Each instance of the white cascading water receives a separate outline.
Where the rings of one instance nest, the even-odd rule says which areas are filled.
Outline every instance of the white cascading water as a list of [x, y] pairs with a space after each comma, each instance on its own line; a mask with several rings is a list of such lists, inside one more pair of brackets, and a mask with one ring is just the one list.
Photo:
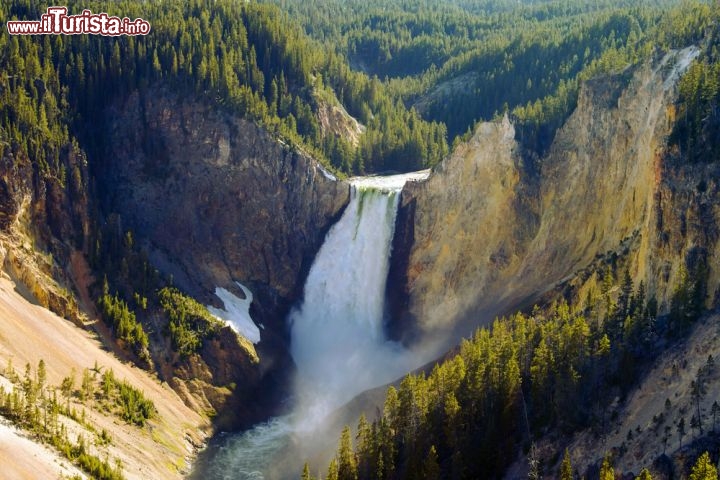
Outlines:
[[291, 313], [291, 352], [298, 368], [297, 389], [302, 415], [297, 426], [303, 430], [313, 429], [330, 412], [363, 391], [390, 382], [414, 367], [413, 357], [405, 349], [384, 339], [383, 324], [385, 310], [385, 295], [390, 253], [400, 192], [406, 180], [414, 176], [399, 175], [390, 177], [367, 177], [353, 180], [350, 202], [340, 220], [331, 228], [313, 264], [306, 281], [302, 306]]
[[341, 218], [330, 230], [312, 266], [305, 284], [303, 302], [288, 316], [291, 327], [291, 352], [298, 369], [296, 381], [297, 406], [291, 415], [271, 420], [248, 431], [221, 441], [213, 457], [200, 473], [203, 479], [253, 479], [276, 478], [286, 475], [296, 477], [303, 460], [299, 458], [289, 464], [296, 470], [278, 473], [273, 467], [285, 453], [291, 436], [309, 439], [330, 413], [361, 392], [390, 382], [422, 364], [425, 359], [384, 338], [383, 327], [385, 308], [385, 294], [393, 234], [400, 192], [406, 181], [426, 179], [429, 171], [401, 175], [351, 179], [351, 199]]

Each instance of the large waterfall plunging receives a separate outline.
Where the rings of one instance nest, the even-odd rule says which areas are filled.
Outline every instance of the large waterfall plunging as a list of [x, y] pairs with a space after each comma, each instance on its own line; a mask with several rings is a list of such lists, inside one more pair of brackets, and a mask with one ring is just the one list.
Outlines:
[[317, 256], [306, 281], [302, 306], [291, 313], [291, 352], [298, 367], [297, 389], [304, 415], [299, 426], [303, 428], [310, 428], [326, 414], [360, 392], [393, 380], [413, 367], [413, 358], [401, 347], [385, 340], [382, 326], [385, 310], [385, 294], [390, 252], [400, 191], [407, 178], [418, 178], [416, 173], [415, 177], [404, 175], [389, 177], [368, 177], [352, 181], [351, 200], [340, 220], [331, 228]]
[[390, 253], [400, 192], [406, 181], [425, 179], [429, 172], [417, 172], [411, 174], [381, 177], [364, 177], [351, 180], [351, 199], [339, 221], [330, 230], [310, 270], [305, 286], [302, 304], [293, 309], [288, 318], [291, 326], [291, 352], [298, 369], [296, 381], [297, 405], [291, 415], [274, 419], [241, 434], [220, 439], [212, 459], [201, 469], [202, 479], [236, 479], [295, 478], [309, 450], [302, 450], [315, 440], [313, 435], [329, 414], [363, 391], [393, 381], [427, 360], [384, 338], [385, 295]]

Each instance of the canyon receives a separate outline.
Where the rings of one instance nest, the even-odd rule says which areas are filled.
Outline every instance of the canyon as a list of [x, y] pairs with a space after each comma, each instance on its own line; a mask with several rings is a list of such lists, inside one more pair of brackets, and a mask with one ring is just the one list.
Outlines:
[[[73, 174], [65, 189], [57, 181], [37, 178], [26, 159], [3, 156], [0, 165], [0, 214], [4, 304], [30, 313], [43, 306], [59, 315], [39, 314], [54, 326], [35, 326], [19, 313], [17, 323], [34, 327], [31, 337], [50, 327], [88, 353], [73, 360], [76, 369], [91, 367], [94, 356], [125, 374], [163, 405], [160, 418], [125, 473], [147, 475], [138, 465], [168, 442], [176, 465], [206, 438], [198, 434], [183, 442], [188, 432], [246, 428], [286, 410], [296, 366], [288, 317], [293, 307], [314, 297], [304, 288], [327, 235], [353, 203], [353, 190], [347, 181], [336, 179], [306, 153], [275, 138], [259, 126], [158, 86], [145, 93], [134, 92], [109, 106], [102, 121], [102, 162], [90, 168], [81, 149], [68, 149], [62, 161]], [[717, 307], [720, 203], [717, 166], [678, 164], [666, 140], [672, 129], [677, 79], [699, 51], [689, 48], [582, 84], [576, 109], [556, 135], [548, 153], [540, 159], [527, 154], [508, 116], [478, 125], [470, 139], [460, 145], [422, 181], [407, 182], [399, 193], [386, 287], [387, 311], [372, 313], [392, 339], [429, 360], [439, 357], [479, 326], [489, 324], [496, 316], [559, 298], [581, 299], [601, 284], [596, 271], [609, 265], [628, 272], [635, 283], [644, 282], [665, 311], [683, 269], [701, 263], [708, 264], [708, 307]], [[87, 333], [98, 316], [87, 292], [95, 281], [86, 262], [91, 226], [113, 216], [121, 235], [128, 230], [153, 267], [172, 279], [172, 284], [205, 305], [225, 307], [215, 292], [220, 287], [241, 299], [246, 297], [238, 281], [253, 293], [249, 314], [260, 330], [260, 341], [251, 347], [228, 328], [177, 370], [161, 348], [151, 351], [159, 372], [142, 372], [108, 353]], [[2, 349], [0, 359], [37, 364], [39, 352]], [[175, 478], [187, 473], [186, 466], [147, 465], [157, 478]], [[48, 353], [55, 382], [71, 364]], [[112, 455], [125, 459], [136, 446], [119, 444]], [[131, 433], [98, 417], [118, 438]], [[352, 293], [371, 296], [369, 288]], [[599, 451], [585, 451], [589, 457], [602, 455]], [[325, 124], [337, 116], [326, 113]]]

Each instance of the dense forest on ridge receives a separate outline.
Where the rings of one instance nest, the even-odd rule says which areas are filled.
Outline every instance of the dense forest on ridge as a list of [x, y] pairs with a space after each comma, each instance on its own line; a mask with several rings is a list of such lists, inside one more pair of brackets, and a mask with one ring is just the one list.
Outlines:
[[521, 137], [530, 150], [542, 152], [551, 142], [555, 132], [575, 106], [579, 83], [599, 74], [619, 70], [657, 52], [699, 41], [711, 23], [708, 4], [687, 2], [669, 15], [664, 14], [673, 2], [635, 2], [613, 1], [589, 2], [550, 1], [534, 2], [489, 1], [485, 2], [379, 1], [348, 1], [312, 2], [277, 0], [292, 16], [299, 18], [310, 35], [347, 58], [351, 65], [384, 80], [391, 91], [428, 120], [439, 121], [447, 126], [449, 142], [471, 130], [475, 123], [508, 111], [520, 127]]
[[[5, 77], [3, 130], [12, 141], [23, 141], [45, 171], [57, 155], [48, 150], [44, 153], [34, 151], [28, 134], [45, 136], [48, 141], [36, 142], [54, 150], [69, 140], [69, 123], [79, 132], [86, 132], [88, 126], [97, 126], [108, 100], [159, 82], [165, 82], [176, 88], [204, 96], [219, 107], [253, 120], [275, 134], [315, 154], [320, 160], [327, 159], [340, 171], [359, 171], [407, 170], [435, 164], [447, 153], [445, 130], [441, 124], [425, 122], [386, 92], [382, 84], [347, 68], [338, 56], [326, 52], [305, 36], [299, 28], [275, 8], [251, 3], [223, 2], [200, 2], [141, 4], [134, 2], [77, 4], [77, 8], [152, 19], [152, 35], [140, 37], [99, 38], [95, 36], [55, 36], [33, 37], [3, 36], [0, 42], [5, 70], [15, 72], [14, 77]], [[346, 140], [322, 135], [315, 113], [319, 97], [335, 101], [331, 87], [346, 91], [346, 105], [368, 128], [358, 149], [352, 149]], [[32, 2], [3, 2], [4, 19], [39, 18], [43, 12]], [[41, 131], [30, 132], [29, 124], [38, 125]], [[83, 146], [93, 143], [91, 138], [84, 138]], [[326, 85], [322, 78], [332, 79], [332, 85]], [[68, 7], [71, 13], [75, 6], [72, 2]]]
[[[410, 374], [396, 387], [389, 387], [383, 408], [377, 420], [368, 422], [364, 416], [359, 419], [354, 443], [349, 426], [343, 431], [337, 453], [328, 468], [325, 479], [384, 479], [499, 478], [514, 459], [520, 446], [527, 452], [535, 439], [549, 432], [567, 434], [588, 427], [602, 437], [610, 427], [611, 403], [616, 396], [623, 397], [633, 388], [643, 372], [664, 349], [686, 335], [702, 314], [707, 293], [705, 267], [700, 263], [693, 271], [685, 273], [673, 296], [668, 315], [658, 315], [658, 301], [647, 294], [644, 284], [634, 286], [627, 272], [617, 272], [610, 263], [604, 271], [595, 271], [601, 288], [571, 305], [564, 301], [542, 308], [536, 306], [530, 314], [518, 314], [496, 320], [491, 327], [478, 329], [473, 337], [462, 342], [457, 353], [434, 367], [429, 374]], [[696, 375], [700, 386], [710, 369], [715, 369], [714, 361], [708, 359], [708, 365]], [[659, 435], [674, 433], [662, 428], [669, 419], [660, 418], [654, 426]], [[688, 427], [702, 429], [702, 418], [688, 418]], [[308, 467], [304, 478], [311, 478]]]

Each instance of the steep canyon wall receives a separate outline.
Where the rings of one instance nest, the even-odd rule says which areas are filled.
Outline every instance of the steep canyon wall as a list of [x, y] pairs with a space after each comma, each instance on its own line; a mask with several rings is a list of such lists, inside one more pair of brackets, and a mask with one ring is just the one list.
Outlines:
[[[408, 184], [403, 192], [392, 261], [390, 298], [393, 306], [390, 329], [397, 338], [432, 341], [443, 348], [502, 313], [529, 305], [550, 291], [570, 282], [584, 269], [606, 255], [622, 255], [636, 284], [643, 280], [664, 304], [678, 280], [680, 266], [698, 249], [709, 258], [717, 256], [717, 208], [710, 205], [717, 199], [717, 182], [708, 178], [701, 193], [695, 186], [706, 175], [697, 168], [675, 166], [667, 151], [667, 137], [671, 129], [676, 80], [697, 50], [688, 49], [616, 74], [592, 80], [581, 85], [577, 108], [557, 134], [547, 155], [539, 161], [539, 167], [524, 160], [512, 125], [507, 119], [479, 125], [473, 137], [454, 151], [424, 183]], [[710, 290], [717, 287], [717, 268], [710, 265]]]

